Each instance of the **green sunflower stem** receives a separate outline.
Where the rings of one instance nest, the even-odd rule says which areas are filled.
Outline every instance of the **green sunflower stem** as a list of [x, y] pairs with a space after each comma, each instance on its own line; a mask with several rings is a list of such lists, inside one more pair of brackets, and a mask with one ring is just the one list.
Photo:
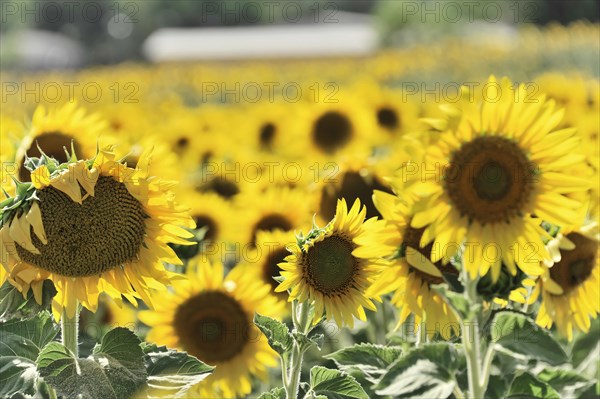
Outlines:
[[[287, 379], [287, 384], [284, 384], [286, 395], [286, 399], [297, 399], [300, 381], [302, 366], [303, 356], [306, 349], [299, 340], [295, 340], [291, 354], [289, 368], [289, 375]], [[310, 326], [309, 314], [310, 306], [308, 303], [297, 303], [295, 300], [292, 305], [292, 311], [295, 331], [302, 335], [306, 335]]]
[[63, 309], [63, 313], [61, 318], [61, 322], [62, 344], [72, 352], [77, 359], [78, 355], [78, 334], [79, 312], [79, 305], [75, 302], [75, 314], [73, 318], [69, 318], [67, 314], [67, 310], [68, 306]]
[[56, 392], [52, 387], [48, 386], [48, 394], [50, 399], [56, 399], [58, 398]]
[[[469, 390], [468, 397], [474, 399], [479, 399], [484, 397], [487, 387], [488, 377], [483, 375], [483, 373], [489, 373], [489, 368], [487, 366], [483, 371], [483, 360], [481, 356], [481, 346], [479, 322], [479, 311], [471, 311], [465, 320], [462, 321], [462, 342], [467, 362]], [[468, 271], [463, 270], [464, 294], [469, 303], [476, 305], [481, 305], [481, 299], [477, 293], [477, 281], [470, 278]]]

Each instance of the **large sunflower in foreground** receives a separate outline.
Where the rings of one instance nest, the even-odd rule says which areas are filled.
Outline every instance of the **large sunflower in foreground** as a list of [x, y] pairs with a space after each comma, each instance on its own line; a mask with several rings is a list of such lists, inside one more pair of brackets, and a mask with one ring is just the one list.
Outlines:
[[554, 323], [562, 335], [572, 340], [574, 328], [587, 333], [590, 328], [590, 318], [596, 318], [600, 310], [600, 254], [599, 250], [600, 236], [597, 223], [593, 223], [584, 227], [560, 234], [548, 244], [559, 252], [558, 260], [549, 268], [545, 268], [545, 273], [539, 280], [537, 289], [542, 292], [543, 301], [537, 316], [537, 323], [549, 329]]
[[198, 258], [191, 263], [188, 274], [189, 279], [175, 282], [173, 286], [174, 291], [158, 303], [154, 311], [143, 311], [139, 313], [139, 319], [152, 328], [146, 337], [149, 341], [186, 351], [206, 363], [217, 367], [212, 374], [189, 391], [194, 397], [211, 398], [243, 397], [252, 391], [251, 377], [256, 376], [263, 380], [267, 378], [269, 368], [277, 365], [277, 353], [270, 348], [266, 339], [252, 322], [255, 312], [273, 317], [278, 317], [282, 307], [273, 296], [269, 294], [270, 287], [246, 272], [245, 267], [237, 266], [224, 277], [222, 264], [218, 261], [212, 265]]
[[114, 155], [108, 147], [90, 161], [76, 160], [73, 153], [69, 162], [62, 164], [51, 158], [31, 159], [30, 164], [38, 166], [31, 173], [33, 183], [18, 183], [16, 196], [3, 202], [0, 236], [0, 246], [10, 280], [25, 296], [31, 287], [37, 301], [41, 301], [43, 280], [52, 280], [58, 291], [52, 303], [56, 318], [64, 308], [69, 318], [74, 317], [77, 300], [93, 312], [97, 309], [99, 292], [105, 292], [119, 302], [122, 294], [133, 304], [140, 297], [151, 307], [152, 302], [147, 290], [170, 284], [173, 275], [164, 269], [162, 261], [178, 264], [179, 260], [167, 243], [192, 244], [187, 239], [193, 235], [181, 227], [194, 228], [193, 222], [189, 216], [175, 205], [167, 189], [173, 184], [145, 175], [151, 158], [146, 154], [139, 158], [138, 169], [132, 169], [114, 160]]
[[276, 288], [276, 293], [291, 289], [289, 300], [307, 301], [314, 302], [315, 310], [313, 322], [318, 322], [325, 311], [327, 319], [334, 319], [339, 327], [344, 323], [352, 328], [354, 324], [353, 315], [361, 320], [366, 320], [364, 309], [376, 310], [375, 306], [366, 291], [378, 274], [380, 267], [374, 260], [381, 249], [377, 242], [368, 240], [368, 245], [360, 246], [356, 242], [376, 222], [376, 218], [365, 220], [366, 208], [361, 206], [360, 201], [356, 200], [349, 211], [345, 199], [338, 201], [336, 213], [333, 220], [323, 228], [314, 227], [306, 237], [298, 237], [298, 242], [291, 245], [288, 249], [293, 253], [285, 258], [285, 262], [279, 264], [284, 281]]
[[396, 328], [398, 328], [414, 313], [415, 328], [422, 328], [424, 323], [428, 334], [436, 332], [447, 339], [454, 334], [457, 335], [459, 323], [451, 309], [444, 300], [431, 286], [444, 282], [444, 276], [459, 274], [452, 265], [444, 265], [440, 262], [434, 264], [430, 261], [431, 251], [431, 245], [421, 249], [419, 245], [424, 229], [417, 229], [410, 226], [409, 207], [396, 196], [380, 191], [375, 191], [374, 201], [384, 220], [377, 223], [384, 223], [386, 228], [381, 228], [374, 232], [369, 231], [370, 241], [379, 242], [384, 249], [379, 255], [390, 258], [380, 275], [367, 292], [368, 295], [381, 295], [393, 292], [391, 302], [400, 309], [399, 317]]
[[445, 130], [440, 136], [438, 143], [429, 148], [424, 162], [417, 173], [410, 177], [405, 188], [420, 197], [414, 206], [411, 227], [423, 230], [420, 246], [434, 244], [431, 261], [447, 263], [453, 254], [451, 248], [465, 247], [464, 265], [472, 277], [485, 275], [490, 269], [494, 280], [498, 278], [503, 262], [514, 275], [518, 266], [530, 276], [543, 273], [539, 262], [550, 257], [544, 245], [543, 237], [550, 238], [541, 227], [542, 220], [560, 226], [571, 226], [578, 220], [580, 203], [564, 194], [585, 190], [589, 184], [587, 180], [570, 175], [564, 170], [582, 161], [583, 157], [577, 153], [581, 145], [573, 129], [554, 130], [561, 120], [563, 112], [555, 109], [554, 101], [529, 101], [524, 84], [515, 89], [507, 79], [498, 84], [492, 76], [486, 84], [487, 89], [484, 96], [473, 96], [465, 90], [463, 100], [458, 108], [448, 109], [448, 119], [431, 121]]

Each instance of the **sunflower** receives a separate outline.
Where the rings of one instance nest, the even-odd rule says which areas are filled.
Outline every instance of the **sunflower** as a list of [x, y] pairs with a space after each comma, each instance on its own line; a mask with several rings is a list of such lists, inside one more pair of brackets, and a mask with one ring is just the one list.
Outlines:
[[[145, 110], [138, 104], [121, 104], [110, 107], [102, 113], [109, 124], [108, 130], [112, 137], [119, 137], [119, 145], [115, 148], [118, 157], [131, 168], [136, 168], [141, 155], [145, 149], [152, 148], [153, 160], [149, 174], [154, 175], [160, 175], [163, 179], [181, 181], [183, 177], [181, 171], [187, 169], [179, 167], [180, 163], [177, 155], [164, 140], [164, 136], [159, 135], [146, 114]], [[181, 185], [178, 185], [175, 190]]]
[[204, 193], [188, 192], [182, 199], [182, 205], [189, 209], [189, 213], [196, 225], [196, 229], [207, 228], [203, 239], [215, 242], [220, 242], [234, 240], [236, 235], [233, 228], [235, 219], [235, 212], [232, 204], [216, 194], [212, 193]]
[[298, 120], [292, 133], [298, 149], [298, 153], [313, 159], [325, 161], [333, 159], [337, 160], [341, 157], [354, 156], [366, 157], [370, 154], [374, 145], [382, 142], [383, 137], [377, 127], [376, 117], [368, 112], [362, 102], [358, 100], [355, 93], [340, 92], [338, 102], [306, 103], [303, 108], [298, 111]]
[[272, 186], [267, 188], [264, 192], [259, 193], [250, 188], [239, 195], [235, 202], [236, 207], [242, 211], [241, 217], [245, 226], [238, 231], [245, 236], [239, 236], [242, 245], [248, 244], [255, 247], [257, 234], [260, 231], [292, 231], [310, 226], [310, 216], [315, 210], [314, 198], [299, 190], [285, 187]]
[[238, 110], [239, 119], [234, 119], [234, 123], [240, 130], [237, 136], [241, 140], [243, 140], [248, 149], [254, 152], [264, 153], [275, 153], [280, 155], [293, 156], [292, 151], [294, 151], [294, 144], [291, 133], [299, 106], [294, 103], [286, 103], [282, 101], [270, 102], [260, 102]]
[[343, 197], [349, 203], [353, 203], [357, 198], [367, 209], [366, 217], [370, 218], [375, 216], [380, 217], [381, 215], [374, 206], [372, 198], [373, 190], [379, 190], [391, 193], [391, 188], [383, 176], [387, 175], [387, 171], [382, 171], [380, 166], [384, 164], [380, 162], [375, 164], [370, 160], [363, 160], [355, 159], [351, 161], [337, 163], [335, 169], [328, 170], [324, 170], [323, 176], [319, 180], [321, 188], [318, 217], [322, 220], [331, 220], [335, 214], [337, 201]]
[[190, 217], [175, 205], [168, 189], [172, 184], [145, 174], [151, 157], [147, 153], [141, 156], [136, 170], [115, 161], [111, 146], [107, 147], [89, 161], [77, 160], [72, 153], [69, 162], [62, 164], [51, 158], [32, 159], [32, 183], [18, 183], [16, 197], [8, 199], [2, 211], [0, 242], [10, 280], [25, 296], [31, 287], [37, 301], [41, 301], [43, 280], [52, 280], [58, 292], [53, 301], [53, 307], [57, 320], [64, 308], [69, 318], [74, 316], [78, 300], [89, 310], [96, 311], [99, 293], [104, 292], [116, 300], [121, 300], [121, 294], [136, 305], [136, 298], [141, 298], [151, 307], [153, 302], [148, 294], [149, 288], [160, 288], [170, 283], [174, 276], [163, 268], [161, 261], [179, 264], [179, 260], [167, 243], [189, 245], [192, 234], [181, 227], [193, 228], [194, 224]]
[[380, 228], [378, 233], [369, 231], [367, 236], [371, 242], [378, 242], [384, 250], [380, 252], [380, 256], [389, 258], [380, 275], [367, 292], [368, 295], [381, 295], [393, 292], [391, 302], [400, 309], [396, 330], [406, 321], [410, 315], [414, 314], [415, 327], [425, 325], [427, 334], [432, 335], [436, 332], [447, 339], [454, 334], [458, 334], [458, 321], [450, 308], [439, 294], [432, 289], [432, 285], [443, 283], [447, 277], [455, 277], [459, 272], [452, 266], [438, 262], [434, 264], [430, 261], [432, 246], [421, 248], [420, 243], [424, 229], [417, 229], [410, 226], [409, 206], [395, 195], [375, 190], [374, 202], [384, 219], [377, 223], [384, 223], [386, 227]]
[[600, 144], [599, 140], [600, 136], [600, 85], [597, 79], [589, 82], [588, 99], [586, 110], [575, 122], [579, 134], [582, 138], [583, 144], [583, 148], [586, 158], [586, 165], [579, 165], [579, 171], [574, 171], [575, 175], [584, 175], [588, 177], [590, 181], [595, 182], [591, 186], [589, 191], [585, 197], [584, 201], [589, 201], [589, 218], [599, 222], [600, 214], [600, 206], [599, 202], [600, 194], [600, 185], [598, 176], [600, 172]]
[[366, 291], [378, 274], [380, 266], [373, 260], [380, 247], [375, 241], [366, 246], [357, 245], [357, 241], [376, 221], [375, 217], [365, 221], [366, 210], [357, 199], [349, 211], [345, 199], [340, 199], [338, 203], [334, 219], [323, 228], [314, 227], [306, 237], [298, 237], [298, 241], [287, 248], [293, 253], [287, 256], [284, 262], [279, 264], [284, 281], [276, 288], [275, 292], [282, 292], [291, 288], [289, 301], [293, 300], [314, 302], [315, 310], [313, 322], [318, 322], [325, 311], [327, 319], [334, 319], [339, 327], [344, 323], [352, 328], [354, 324], [353, 315], [363, 321], [367, 319], [364, 309], [376, 310], [375, 305]]
[[549, 98], [555, 100], [558, 105], [565, 108], [565, 116], [563, 122], [564, 126], [573, 126], [587, 109], [587, 105], [589, 97], [586, 83], [582, 77], [577, 75], [573, 76], [568, 76], [561, 73], [547, 73], [540, 76], [536, 77], [535, 81], [541, 93], [545, 93]]
[[424, 247], [434, 243], [431, 261], [448, 263], [450, 258], [460, 245], [466, 246], [463, 262], [472, 277], [485, 275], [491, 267], [493, 281], [497, 280], [503, 262], [514, 276], [517, 266], [528, 274], [539, 275], [542, 271], [540, 261], [550, 258], [542, 238], [549, 236], [541, 227], [542, 220], [561, 226], [571, 225], [580, 215], [580, 202], [570, 198], [564, 194], [585, 190], [589, 184], [586, 179], [574, 177], [564, 170], [580, 162], [584, 157], [576, 153], [581, 144], [573, 129], [553, 130], [562, 118], [562, 111], [556, 111], [554, 101], [527, 101], [526, 88], [522, 85], [515, 89], [506, 78], [500, 84], [492, 77], [488, 80], [486, 96], [470, 96], [467, 90], [459, 108], [448, 109], [449, 115], [446, 120], [435, 121], [436, 125], [447, 129], [441, 135], [438, 143], [429, 148], [419, 172], [407, 179], [406, 189], [421, 198], [414, 205], [411, 227], [424, 230], [420, 245]]
[[184, 164], [192, 168], [196, 168], [209, 162], [213, 162], [220, 166], [226, 161], [237, 158], [241, 150], [236, 139], [237, 126], [232, 125], [231, 115], [235, 114], [237, 110], [230, 106], [202, 104], [201, 106], [192, 109], [186, 108], [176, 110], [174, 117], [162, 127], [158, 133], [168, 138], [174, 151], [180, 156]]
[[554, 250], [556, 262], [550, 267], [545, 266], [545, 272], [538, 281], [538, 292], [543, 293], [543, 298], [536, 321], [541, 327], [550, 328], [555, 323], [561, 334], [572, 341], [574, 328], [587, 333], [590, 328], [590, 318], [596, 318], [600, 310], [600, 255], [599, 248], [600, 236], [597, 223], [593, 223], [586, 226], [559, 235], [547, 244]]
[[376, 119], [378, 128], [382, 131], [384, 137], [387, 136], [387, 142], [407, 132], [411, 132], [419, 128], [419, 104], [414, 100], [419, 98], [416, 96], [409, 96], [401, 91], [388, 88], [382, 86], [376, 82], [369, 79], [358, 83], [354, 89], [363, 95], [369, 112], [372, 112]]
[[233, 202], [238, 195], [246, 190], [252, 181], [247, 179], [242, 166], [246, 164], [244, 159], [238, 156], [241, 154], [234, 154], [237, 156], [232, 157], [218, 158], [211, 156], [200, 163], [187, 175], [183, 183], [184, 187], [189, 188], [203, 194], [215, 194], [224, 199]]
[[258, 231], [256, 238], [256, 248], [247, 256], [248, 264], [252, 266], [249, 270], [260, 280], [271, 286], [272, 292], [276, 297], [286, 303], [286, 308], [288, 296], [286, 292], [274, 292], [279, 284], [274, 278], [280, 277], [281, 270], [278, 265], [283, 262], [289, 254], [287, 247], [293, 243], [293, 239], [289, 233], [279, 230], [270, 232], [268, 231]]
[[66, 149], [70, 149], [72, 144], [77, 155], [82, 158], [88, 159], [93, 157], [98, 146], [103, 147], [103, 143], [107, 143], [111, 141], [107, 131], [107, 123], [97, 114], [88, 114], [73, 101], [58, 108], [47, 109], [42, 106], [38, 106], [33, 115], [30, 129], [21, 140], [15, 156], [15, 161], [19, 169], [18, 177], [20, 181], [30, 181], [30, 172], [24, 165], [25, 157], [41, 157], [40, 149], [48, 156], [62, 162], [67, 162]]
[[255, 376], [263, 380], [267, 378], [269, 368], [277, 365], [277, 353], [270, 348], [266, 339], [252, 322], [255, 312], [273, 317], [279, 317], [282, 307], [275, 297], [269, 294], [270, 287], [247, 273], [244, 267], [237, 266], [224, 277], [222, 263], [209, 264], [203, 256], [192, 261], [188, 273], [189, 279], [175, 282], [173, 286], [174, 291], [160, 301], [154, 311], [139, 311], [139, 320], [151, 327], [146, 340], [173, 348], [184, 350], [206, 363], [217, 367], [212, 374], [188, 392], [195, 397], [212, 398], [227, 398], [244, 396], [251, 392], [251, 377]]

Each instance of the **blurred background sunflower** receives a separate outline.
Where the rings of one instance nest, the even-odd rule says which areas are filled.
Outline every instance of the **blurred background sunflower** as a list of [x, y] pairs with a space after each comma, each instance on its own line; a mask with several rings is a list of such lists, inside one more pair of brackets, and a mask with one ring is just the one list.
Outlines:
[[259, 280], [253, 278], [244, 265], [238, 265], [225, 276], [222, 264], [217, 262], [212, 264], [202, 257], [194, 259], [187, 273], [189, 280], [176, 282], [166, 300], [162, 300], [153, 311], [141, 311], [138, 318], [150, 327], [147, 338], [151, 342], [186, 351], [209, 365], [216, 366], [215, 372], [188, 392], [199, 397], [242, 397], [251, 392], [254, 377], [264, 380], [268, 377], [268, 368], [277, 365], [277, 354], [269, 347], [267, 340], [252, 322], [255, 312], [273, 317], [280, 317], [284, 305], [270, 294], [270, 286]]

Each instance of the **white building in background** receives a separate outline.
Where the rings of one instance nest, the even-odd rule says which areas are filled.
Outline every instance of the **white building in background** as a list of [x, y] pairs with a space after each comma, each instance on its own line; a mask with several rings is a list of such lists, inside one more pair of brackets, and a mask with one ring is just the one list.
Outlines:
[[287, 58], [331, 57], [352, 56], [360, 57], [368, 55], [375, 51], [378, 45], [378, 36], [372, 18], [368, 16], [344, 12], [336, 12], [323, 21], [316, 23], [306, 23], [298, 24], [288, 23], [277, 25], [256, 25], [243, 27], [195, 28], [168, 28], [157, 30], [148, 37], [143, 45], [143, 53], [150, 61], [157, 62], [173, 61]]

